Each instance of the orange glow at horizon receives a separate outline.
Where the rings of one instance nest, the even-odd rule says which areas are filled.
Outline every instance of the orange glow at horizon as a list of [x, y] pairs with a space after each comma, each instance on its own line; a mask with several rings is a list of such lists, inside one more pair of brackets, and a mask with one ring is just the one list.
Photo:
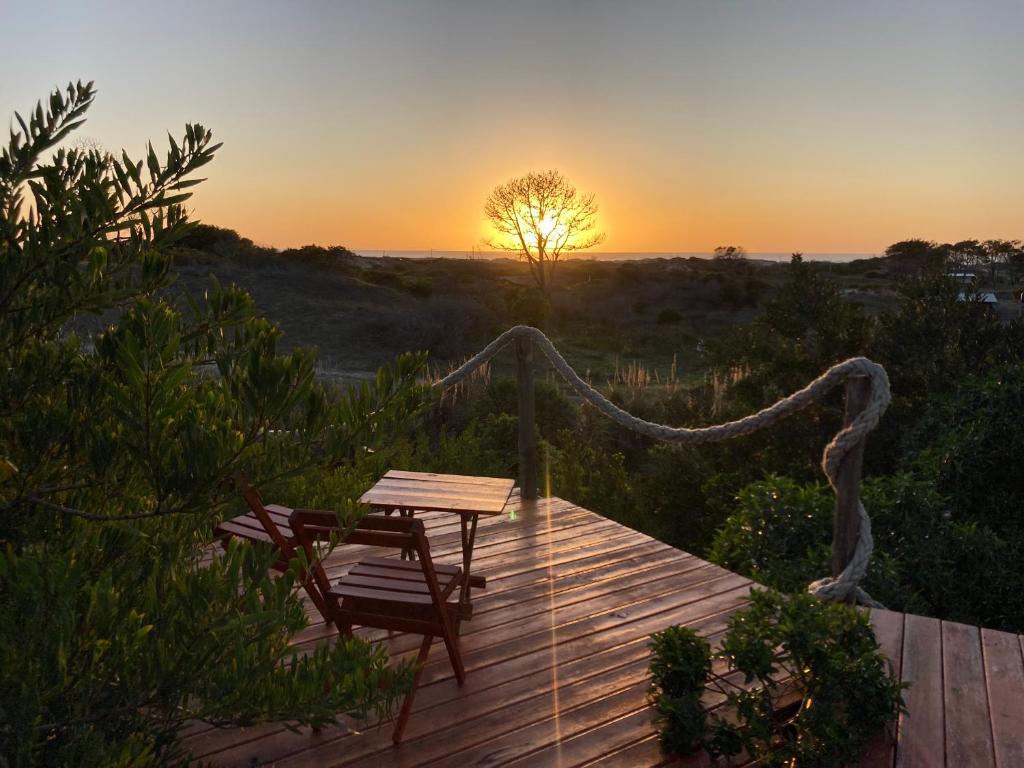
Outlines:
[[195, 214], [209, 223], [230, 227], [261, 244], [285, 247], [309, 244], [342, 245], [357, 250], [483, 250], [492, 233], [483, 213], [484, 200], [495, 185], [529, 171], [556, 167], [581, 191], [596, 193], [600, 229], [607, 238], [594, 252], [710, 252], [719, 245], [739, 245], [751, 252], [880, 253], [891, 243], [911, 237], [953, 242], [967, 238], [1022, 237], [1024, 151], [1010, 159], [993, 146], [934, 161], [938, 146], [922, 138], [912, 152], [878, 126], [853, 145], [807, 129], [799, 137], [777, 136], [761, 128], [749, 127], [714, 152], [697, 152], [682, 138], [657, 134], [660, 142], [625, 142], [611, 128], [580, 141], [568, 129], [562, 137], [553, 132], [542, 145], [524, 151], [519, 135], [506, 128], [481, 129], [470, 151], [448, 151], [447, 162], [428, 163], [415, 136], [400, 131], [383, 143], [357, 142], [365, 151], [357, 156], [345, 146], [305, 153], [291, 163], [291, 173], [302, 181], [300, 188], [278, 184], [283, 169], [270, 164], [262, 173], [244, 161], [249, 149], [230, 136], [195, 198]]
[[[1024, 234], [1016, 203], [1022, 192], [1007, 186], [982, 189], [961, 184], [970, 170], [948, 168], [949, 185], [844, 178], [842, 184], [818, 178], [774, 188], [770, 181], [737, 182], [738, 190], [724, 189], [720, 181], [701, 191], [702, 184], [668, 185], [658, 178], [625, 178], [597, 168], [593, 174], [565, 172], [580, 188], [595, 191], [600, 208], [598, 228], [607, 240], [591, 252], [710, 252], [718, 245], [736, 244], [752, 252], [879, 253], [890, 243], [910, 237], [955, 241], [970, 238], [1016, 238]], [[357, 250], [466, 250], [484, 248], [494, 234], [481, 211], [488, 190], [512, 174], [499, 171], [470, 183], [460, 182], [442, 194], [447, 204], [439, 210], [432, 189], [408, 189], [399, 201], [386, 181], [378, 192], [367, 185], [357, 197], [308, 186], [309, 197], [297, 199], [270, 187], [244, 190], [216, 172], [216, 160], [207, 181], [199, 188], [192, 204], [195, 215], [207, 223], [231, 228], [260, 244], [278, 247], [295, 247], [308, 244], [341, 245]], [[537, 169], [555, 164], [548, 162], [530, 166]]]

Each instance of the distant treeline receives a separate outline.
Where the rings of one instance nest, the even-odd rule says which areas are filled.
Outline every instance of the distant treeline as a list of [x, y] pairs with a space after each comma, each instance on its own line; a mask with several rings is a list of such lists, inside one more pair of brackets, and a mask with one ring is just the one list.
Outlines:
[[179, 247], [188, 251], [198, 251], [208, 255], [240, 261], [288, 261], [314, 267], [329, 267], [347, 263], [352, 263], [360, 257], [343, 246], [324, 246], [311, 245], [281, 250], [255, 244], [251, 239], [243, 237], [233, 230], [205, 224], [197, 224], [183, 237], [178, 241]]
[[[1017, 239], [964, 240], [953, 243], [944, 243], [912, 237], [890, 245], [885, 251], [885, 256], [877, 259], [860, 259], [850, 263], [857, 266], [866, 262], [886, 262], [897, 277], [949, 271], [987, 271], [989, 280], [996, 281], [1002, 273], [1013, 284], [1024, 278], [1024, 241]], [[346, 247], [335, 245], [329, 246], [309, 245], [281, 250], [257, 244], [233, 230], [200, 223], [178, 242], [184, 250], [239, 261], [291, 262], [313, 267], [332, 268], [355, 265], [361, 257]], [[739, 246], [721, 246], [714, 250], [714, 260], [736, 263], [747, 262], [747, 251]]]
[[964, 240], [954, 243], [941, 243], [920, 239], [910, 239], [895, 243], [886, 249], [885, 255], [902, 275], [917, 275], [944, 270], [959, 271], [975, 270], [988, 272], [988, 277], [993, 283], [997, 280], [1003, 271], [1010, 282], [1016, 284], [1024, 275], [1024, 246], [1019, 239]]

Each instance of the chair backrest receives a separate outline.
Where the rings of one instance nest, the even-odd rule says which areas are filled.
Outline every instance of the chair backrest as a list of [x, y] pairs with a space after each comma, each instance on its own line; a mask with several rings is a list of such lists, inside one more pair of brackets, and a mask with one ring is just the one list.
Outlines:
[[424, 574], [428, 588], [438, 608], [444, 605], [429, 550], [429, 545], [422, 522], [411, 517], [375, 515], [368, 515], [358, 521], [351, 531], [345, 533], [339, 528], [337, 514], [331, 511], [296, 509], [290, 514], [290, 524], [298, 544], [305, 553], [310, 572], [322, 594], [326, 596], [330, 589], [330, 583], [322, 564], [314, 548], [315, 542], [328, 540], [332, 535], [338, 535], [342, 544], [373, 546], [415, 552]]

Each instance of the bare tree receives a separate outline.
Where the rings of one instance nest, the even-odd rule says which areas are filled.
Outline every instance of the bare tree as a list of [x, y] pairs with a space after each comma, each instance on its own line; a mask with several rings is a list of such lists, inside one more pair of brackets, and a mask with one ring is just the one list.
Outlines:
[[593, 193], [582, 194], [557, 170], [549, 170], [518, 177], [496, 187], [485, 201], [484, 212], [496, 232], [496, 236], [485, 241], [492, 249], [516, 253], [529, 264], [532, 276], [543, 294], [548, 296], [554, 268], [563, 255], [593, 247], [604, 241], [604, 234], [596, 230], [598, 207]]

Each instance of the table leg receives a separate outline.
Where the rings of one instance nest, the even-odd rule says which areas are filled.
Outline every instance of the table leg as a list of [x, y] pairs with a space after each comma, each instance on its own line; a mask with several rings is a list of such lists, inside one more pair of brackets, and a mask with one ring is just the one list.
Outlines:
[[[414, 517], [415, 510], [410, 508], [392, 507], [381, 507], [375, 506], [371, 508], [374, 511], [382, 511], [385, 516], [390, 516], [397, 511], [400, 517]], [[400, 560], [416, 560], [415, 552], [411, 549], [403, 549], [400, 554]]]
[[462, 583], [460, 592], [459, 611], [461, 618], [472, 618], [473, 611], [470, 593], [471, 587], [471, 576], [470, 571], [472, 555], [478, 519], [477, 513], [469, 515], [460, 515], [463, 561]]
[[[415, 560], [416, 558], [415, 552], [411, 549], [403, 549], [400, 556], [402, 560]], [[400, 509], [399, 514], [403, 517], [413, 518], [415, 510], [411, 509]]]

